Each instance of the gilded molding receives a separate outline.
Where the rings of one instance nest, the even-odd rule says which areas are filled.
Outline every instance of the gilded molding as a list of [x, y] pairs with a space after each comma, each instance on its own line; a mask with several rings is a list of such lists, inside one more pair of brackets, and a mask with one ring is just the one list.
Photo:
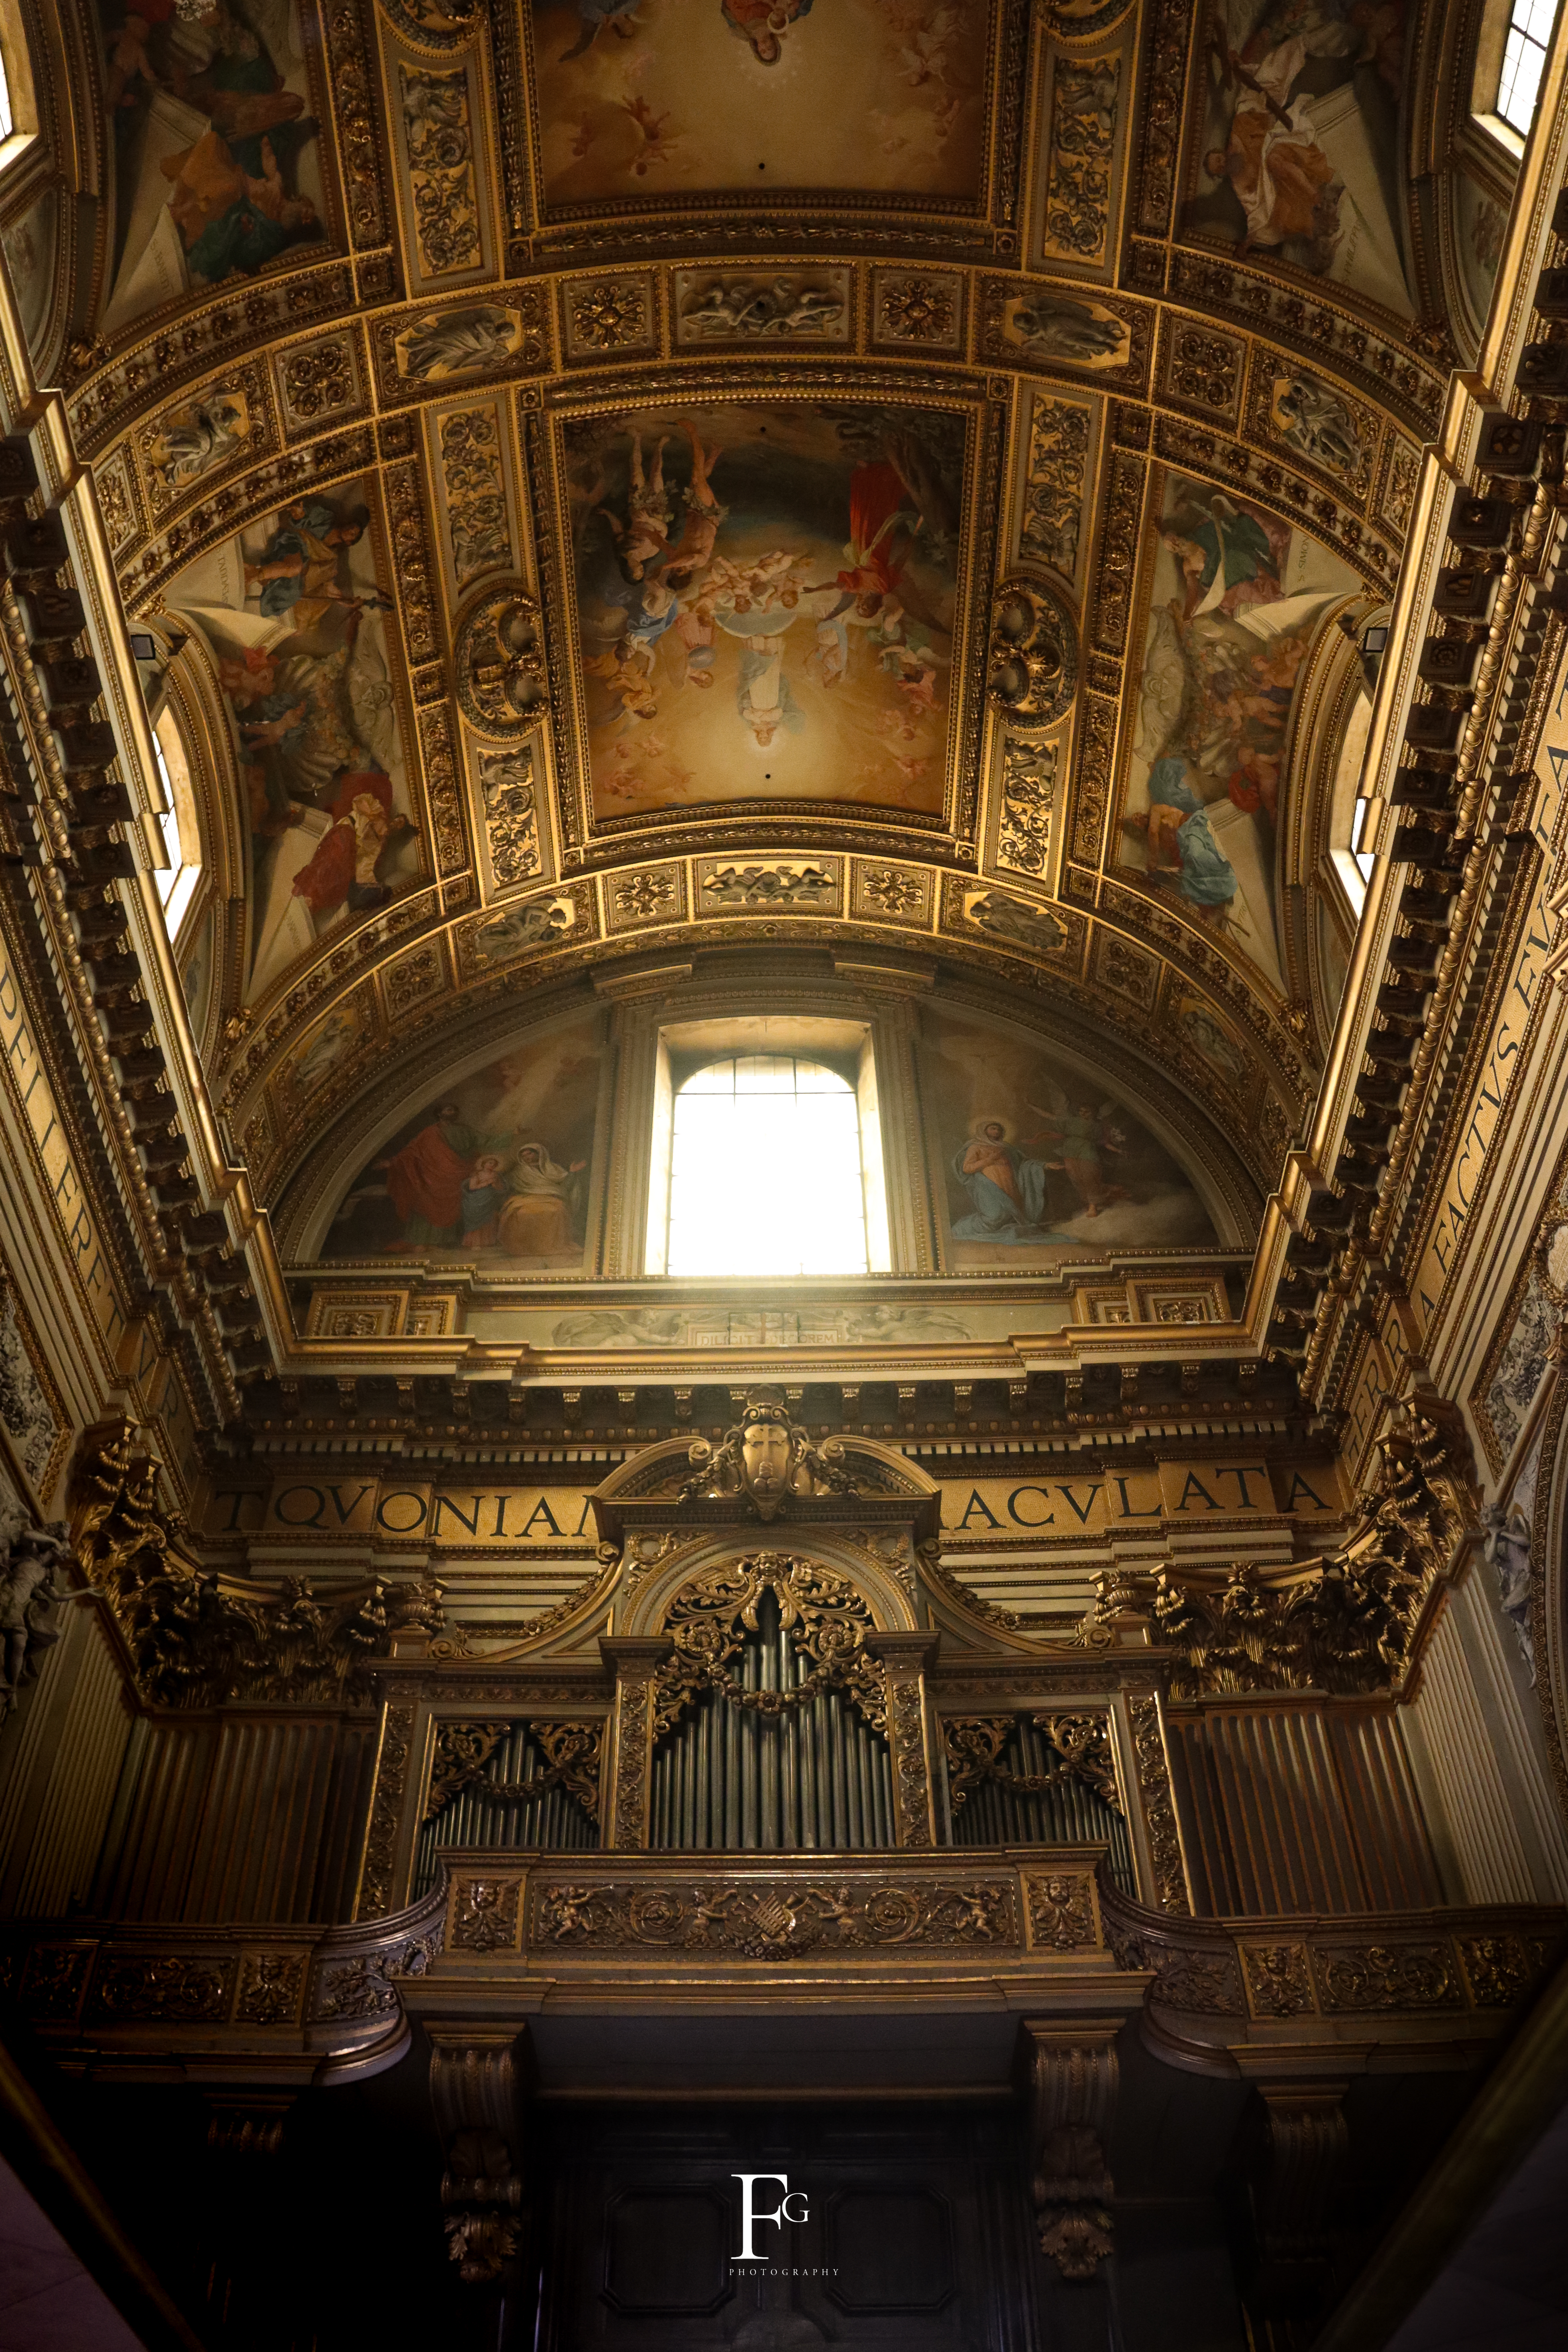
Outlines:
[[1169, 1763], [1159, 1701], [1152, 1694], [1130, 1696], [1127, 1702], [1135, 1773], [1153, 1869], [1155, 1890], [1160, 1906], [1168, 1912], [1189, 1915], [1191, 1908], [1181, 1836], [1171, 1792]]
[[1023, 1937], [1012, 1877], [955, 1876], [906, 1883], [885, 1870], [874, 1883], [842, 1884], [838, 1874], [710, 1874], [708, 1877], [626, 1884], [580, 1877], [566, 1883], [542, 1875], [531, 1886], [530, 1940], [547, 1951], [656, 1949], [774, 1961], [824, 1950], [1022, 1946]]

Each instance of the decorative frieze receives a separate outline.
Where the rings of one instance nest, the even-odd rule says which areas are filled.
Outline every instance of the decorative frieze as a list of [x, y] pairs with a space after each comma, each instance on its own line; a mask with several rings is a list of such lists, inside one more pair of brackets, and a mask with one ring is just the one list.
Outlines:
[[440, 418], [438, 436], [447, 531], [454, 577], [459, 594], [483, 572], [509, 568], [512, 561], [511, 534], [501, 455], [501, 424], [499, 407], [492, 404], [456, 410]]
[[1094, 268], [1105, 262], [1110, 235], [1112, 168], [1116, 152], [1122, 61], [1119, 55], [1080, 59], [1058, 54], [1053, 63], [1047, 166], [1041, 247], [1043, 257]]
[[673, 275], [672, 306], [675, 344], [685, 349], [729, 345], [848, 344], [854, 334], [854, 274], [849, 268], [784, 265], [755, 270], [677, 270]]
[[644, 1884], [541, 1879], [531, 1891], [531, 1938], [550, 1952], [649, 1949], [774, 1961], [827, 1950], [1020, 1946], [1022, 1939], [1016, 1889], [1010, 1877], [966, 1877], [903, 1883], [895, 1874], [845, 1885], [840, 1874], [729, 1873]]
[[513, 751], [478, 753], [477, 765], [490, 865], [498, 885], [508, 887], [537, 876], [541, 866], [533, 753], [531, 746]]
[[1056, 571], [1070, 586], [1077, 582], [1084, 520], [1094, 413], [1087, 404], [1039, 394], [1031, 404], [1019, 551], [1022, 561], [1042, 563]]
[[443, 71], [425, 63], [414, 66], [399, 61], [398, 77], [404, 133], [406, 142], [416, 241], [422, 276], [432, 280], [479, 268], [484, 258], [474, 166], [468, 68]]

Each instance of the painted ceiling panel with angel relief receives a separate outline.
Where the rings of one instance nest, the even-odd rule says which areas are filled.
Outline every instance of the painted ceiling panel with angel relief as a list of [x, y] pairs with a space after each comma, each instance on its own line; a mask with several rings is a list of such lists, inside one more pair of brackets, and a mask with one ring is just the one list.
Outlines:
[[944, 805], [957, 604], [965, 422], [957, 413], [887, 404], [778, 402], [642, 411], [569, 420], [563, 435], [574, 556], [575, 604], [594, 810], [601, 820], [689, 804], [793, 799], [859, 803], [938, 814]]
[[209, 654], [230, 726], [247, 845], [248, 997], [254, 999], [326, 931], [385, 903], [396, 884], [418, 869], [418, 854], [395, 694], [387, 621], [394, 604], [372, 519], [373, 487], [359, 479], [297, 499], [185, 567], [167, 591], [167, 604], [195, 631]]
[[550, 213], [603, 210], [625, 201], [715, 193], [765, 198], [786, 190], [887, 192], [929, 205], [977, 203], [983, 189], [989, 66], [989, 0], [835, 0], [814, 13], [813, 0], [533, 0], [529, 26], [542, 147], [543, 194]]
[[1154, 480], [1154, 545], [1146, 554], [1149, 602], [1134, 728], [1116, 853], [1121, 865], [1247, 957], [1278, 992], [1286, 992], [1280, 933], [1281, 803], [1289, 782], [1292, 718], [1310, 650], [1362, 585], [1345, 562], [1311, 538], [1263, 510], [1176, 474]]

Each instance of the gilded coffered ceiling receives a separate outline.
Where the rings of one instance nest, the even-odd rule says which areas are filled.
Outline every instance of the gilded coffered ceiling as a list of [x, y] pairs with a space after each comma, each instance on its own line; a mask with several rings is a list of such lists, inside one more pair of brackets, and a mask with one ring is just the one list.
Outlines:
[[235, 0], [132, 13], [106, 0], [87, 24], [99, 66], [97, 282], [66, 364], [76, 446], [89, 460], [127, 613], [188, 751], [210, 859], [186, 988], [214, 1093], [263, 1200], [278, 1201], [335, 1115], [459, 1054], [524, 994], [734, 950], [906, 980], [936, 970], [1102, 1049], [1219, 1127], [1264, 1191], [1311, 1100], [1349, 948], [1320, 913], [1332, 778], [1358, 696], [1354, 631], [1387, 600], [1450, 363], [1401, 162], [1404, 79], [1416, 28], [1397, 2], [1366, 25], [1331, 6], [1023, 5], [994, 0], [551, 0], [447, 11], [436, 0]]

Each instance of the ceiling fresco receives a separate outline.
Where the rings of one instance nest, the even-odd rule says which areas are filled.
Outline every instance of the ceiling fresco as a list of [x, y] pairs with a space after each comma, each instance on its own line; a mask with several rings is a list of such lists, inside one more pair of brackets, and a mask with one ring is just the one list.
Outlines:
[[[279, 1203], [332, 1116], [403, 1067], [426, 1127], [449, 1097], [412, 1075], [432, 1054], [456, 1067], [525, 990], [554, 991], [716, 950], [828, 953], [843, 969], [946, 971], [1131, 1060], [1091, 1102], [1041, 1066], [1029, 1109], [954, 1102], [940, 1118], [950, 1171], [983, 1111], [1026, 1136], [1040, 1118], [1089, 1119], [1110, 1173], [1094, 1215], [1142, 1222], [1142, 1245], [1196, 1246], [1213, 1228], [1137, 1108], [1142, 1066], [1226, 1135], [1267, 1190], [1312, 1099], [1344, 955], [1310, 898], [1326, 709], [1342, 709], [1352, 627], [1387, 602], [1445, 379], [1396, 165], [1410, 37], [1404, 7], [1023, 5], [992, 0], [552, 0], [531, 8], [415, 0], [223, 0], [202, 17], [99, 4], [109, 219], [90, 328], [71, 349], [67, 392], [132, 620], [160, 632], [170, 699], [197, 752], [216, 870], [181, 954], [213, 1093], [264, 1200]], [[403, 1248], [409, 1213], [345, 1132], [340, 1240]], [[541, 1144], [566, 1172], [593, 1145], [577, 1111]], [[1092, 1204], [1048, 1192], [1030, 1234], [1075, 1231]], [[1497, 225], [1476, 195], [1467, 269], [1496, 270]], [[954, 1172], [945, 1212], [955, 1253], [978, 1210]], [[489, 1135], [494, 1107], [463, 1101], [458, 1125]]]

